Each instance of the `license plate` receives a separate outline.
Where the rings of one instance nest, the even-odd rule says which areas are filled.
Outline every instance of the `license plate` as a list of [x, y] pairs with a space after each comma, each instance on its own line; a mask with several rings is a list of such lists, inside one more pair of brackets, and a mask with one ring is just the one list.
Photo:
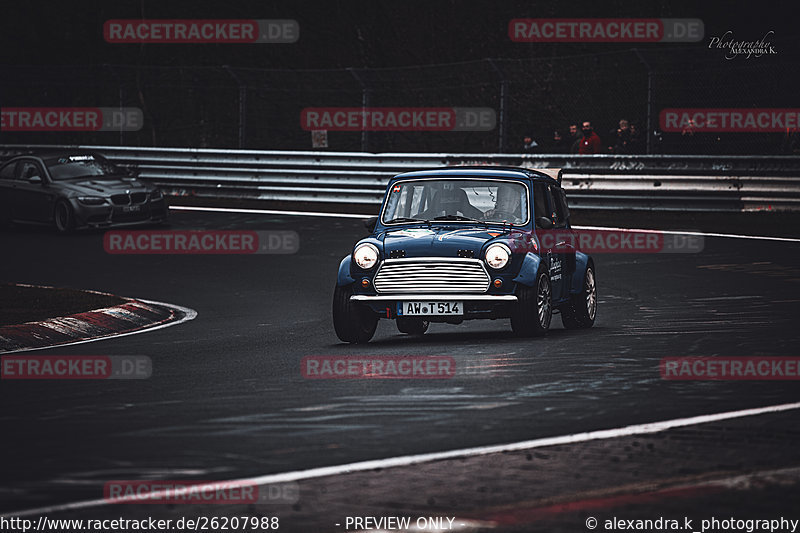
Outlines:
[[455, 315], [463, 315], [463, 302], [441, 301], [430, 302], [426, 301], [407, 301], [405, 302], [398, 302], [398, 315], [403, 316], [425, 315], [430, 316]]
[[123, 212], [137, 212], [141, 210], [141, 206], [139, 205], [130, 205], [126, 206], [123, 206], [122, 209]]

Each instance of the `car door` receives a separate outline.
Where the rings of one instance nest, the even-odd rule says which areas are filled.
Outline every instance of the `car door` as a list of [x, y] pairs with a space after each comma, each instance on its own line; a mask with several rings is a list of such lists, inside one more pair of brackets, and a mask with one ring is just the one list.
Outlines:
[[48, 222], [51, 218], [55, 195], [47, 180], [44, 170], [37, 160], [30, 158], [25, 158], [18, 161], [15, 170], [11, 198], [12, 204], [11, 208], [12, 218], [16, 220], [36, 222]]
[[0, 168], [0, 221], [5, 221], [11, 218], [11, 207], [13, 204], [12, 197], [15, 174], [16, 162], [9, 162]]
[[551, 280], [552, 296], [553, 300], [559, 300], [561, 295], [560, 282], [560, 261], [555, 245], [555, 232], [554, 227], [541, 227], [538, 222], [543, 218], [549, 220], [551, 224], [555, 225], [554, 214], [554, 202], [548, 184], [541, 182], [534, 182], [534, 215], [536, 223], [536, 229], [541, 249], [540, 253], [546, 265]]
[[575, 252], [568, 226], [568, 213], [562, 191], [559, 187], [546, 183], [540, 182], [535, 184], [534, 195], [535, 218], [543, 217], [551, 221], [552, 227], [544, 230], [537, 230], [542, 248], [542, 253], [546, 260], [552, 288], [552, 298], [555, 303], [568, 297], [570, 288], [570, 268], [574, 271]]
[[551, 203], [551, 217], [554, 223], [554, 239], [553, 262], [551, 266], [551, 280], [553, 284], [553, 296], [554, 300], [569, 298], [572, 275], [576, 269], [575, 246], [574, 235], [569, 226], [569, 211], [564, 190], [556, 185], [548, 185], [549, 192], [548, 199]]

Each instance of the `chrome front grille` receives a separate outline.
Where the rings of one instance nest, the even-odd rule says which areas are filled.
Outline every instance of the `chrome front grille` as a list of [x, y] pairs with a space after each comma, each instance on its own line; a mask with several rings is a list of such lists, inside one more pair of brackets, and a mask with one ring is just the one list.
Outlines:
[[375, 276], [374, 283], [375, 290], [380, 293], [486, 293], [490, 285], [490, 278], [482, 262], [476, 259], [458, 258], [404, 258], [402, 259], [388, 259], [383, 262]]

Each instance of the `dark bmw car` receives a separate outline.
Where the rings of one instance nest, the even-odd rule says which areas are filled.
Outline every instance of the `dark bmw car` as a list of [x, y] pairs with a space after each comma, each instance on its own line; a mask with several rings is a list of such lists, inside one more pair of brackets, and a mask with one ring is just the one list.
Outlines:
[[452, 167], [399, 174], [390, 180], [378, 218], [367, 222], [372, 234], [358, 242], [340, 264], [333, 302], [333, 326], [340, 340], [353, 343], [368, 342], [374, 334], [379, 318], [394, 319], [400, 332], [420, 335], [432, 321], [458, 324], [464, 320], [510, 318], [513, 332], [521, 336], [543, 335], [548, 331], [553, 313], [559, 313], [566, 328], [587, 328], [594, 324], [597, 304], [594, 263], [591, 257], [574, 248], [566, 196], [560, 184], [560, 172], [496, 167]]
[[16, 222], [54, 225], [57, 231], [64, 233], [83, 228], [96, 228], [167, 222], [167, 204], [160, 190], [137, 179], [128, 172], [114, 165], [100, 154], [77, 150], [20, 155], [5, 162], [0, 167], [0, 223]]

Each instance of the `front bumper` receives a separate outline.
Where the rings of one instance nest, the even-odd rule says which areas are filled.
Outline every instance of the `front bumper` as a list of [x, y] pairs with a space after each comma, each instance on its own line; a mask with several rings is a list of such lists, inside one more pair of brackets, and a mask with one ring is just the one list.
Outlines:
[[159, 200], [151, 201], [138, 205], [136, 211], [126, 211], [124, 206], [106, 204], [95, 206], [85, 205], [73, 200], [74, 211], [76, 218], [76, 226], [80, 228], [103, 228], [132, 226], [166, 222], [168, 215], [168, 209], [165, 200]]
[[510, 295], [472, 294], [465, 295], [459, 294], [405, 294], [383, 295], [361, 295], [357, 294], [350, 297], [350, 301], [394, 301], [415, 300], [438, 301], [476, 301], [499, 302], [516, 302], [518, 299], [516, 295]]
[[398, 303], [406, 301], [462, 301], [464, 307], [462, 315], [419, 315], [414, 317], [434, 322], [441, 322], [458, 323], [464, 320], [475, 319], [493, 319], [510, 317], [516, 308], [518, 300], [517, 295], [505, 294], [500, 295], [484, 294], [443, 294], [407, 293], [409, 294], [373, 295], [354, 294], [350, 296], [350, 300], [366, 306], [381, 318], [393, 319], [398, 317]]

